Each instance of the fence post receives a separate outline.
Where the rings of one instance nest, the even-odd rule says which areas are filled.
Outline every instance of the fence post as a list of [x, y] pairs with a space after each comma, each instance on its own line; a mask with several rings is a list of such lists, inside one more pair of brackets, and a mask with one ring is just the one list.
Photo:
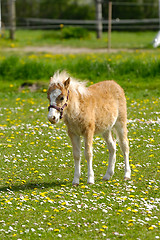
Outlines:
[[109, 2], [108, 11], [108, 51], [110, 51], [111, 47], [111, 37], [112, 23], [112, 2]]
[[8, 3], [8, 14], [9, 28], [10, 36], [9, 34], [10, 39], [14, 40], [14, 35], [16, 27], [16, 16], [15, 1], [17, 0], [9, 0], [7, 1]]
[[0, 38], [1, 36], [1, 30], [2, 26], [1, 17], [1, 0], [0, 1]]

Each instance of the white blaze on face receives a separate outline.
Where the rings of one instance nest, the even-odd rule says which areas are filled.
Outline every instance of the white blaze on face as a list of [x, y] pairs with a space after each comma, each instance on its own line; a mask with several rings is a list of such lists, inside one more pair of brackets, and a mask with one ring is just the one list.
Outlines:
[[[52, 123], [57, 123], [59, 120], [60, 116], [60, 112], [53, 108], [50, 108], [48, 115], [48, 120]], [[52, 91], [50, 95], [50, 105], [56, 105], [56, 101], [57, 97], [59, 97], [61, 93], [62, 93], [60, 89], [56, 89]]]

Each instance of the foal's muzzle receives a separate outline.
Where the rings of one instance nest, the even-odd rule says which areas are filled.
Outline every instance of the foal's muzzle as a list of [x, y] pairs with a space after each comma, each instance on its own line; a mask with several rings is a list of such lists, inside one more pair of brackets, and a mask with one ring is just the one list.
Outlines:
[[68, 89], [67, 99], [63, 106], [61, 107], [57, 107], [59, 106], [53, 105], [52, 104], [48, 107], [49, 115], [48, 113], [48, 118], [51, 123], [56, 123], [60, 120], [58, 119], [62, 119], [63, 117], [63, 110], [67, 107], [68, 103], [69, 95], [69, 91]]
[[64, 104], [62, 108], [61, 106], [61, 108], [55, 105], [51, 105], [48, 107], [48, 111], [50, 111], [51, 108], [56, 109], [60, 114], [60, 119], [62, 119], [63, 115], [63, 110], [66, 105], [67, 107], [67, 104]]
[[60, 118], [60, 112], [53, 108], [50, 108], [49, 111], [48, 116], [48, 120], [53, 124], [55, 124], [59, 122]]

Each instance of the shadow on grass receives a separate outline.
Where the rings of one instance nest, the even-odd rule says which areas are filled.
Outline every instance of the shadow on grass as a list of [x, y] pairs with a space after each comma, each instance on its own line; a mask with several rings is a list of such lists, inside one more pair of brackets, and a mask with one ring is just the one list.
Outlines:
[[31, 182], [24, 184], [16, 185], [0, 186], [0, 192], [4, 192], [11, 191], [16, 192], [26, 190], [31, 190], [36, 188], [39, 189], [43, 189], [57, 187], [61, 187], [61, 186], [66, 184], [66, 182], [59, 181], [56, 181], [52, 182], [47, 182], [37, 183], [35, 182], [31, 183]]

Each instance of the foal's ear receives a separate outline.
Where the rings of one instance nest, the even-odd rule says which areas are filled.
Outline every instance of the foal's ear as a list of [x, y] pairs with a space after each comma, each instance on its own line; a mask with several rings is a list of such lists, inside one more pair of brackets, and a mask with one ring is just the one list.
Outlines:
[[52, 77], [50, 77], [50, 84], [52, 81]]
[[70, 76], [64, 83], [65, 88], [68, 89], [70, 82]]

